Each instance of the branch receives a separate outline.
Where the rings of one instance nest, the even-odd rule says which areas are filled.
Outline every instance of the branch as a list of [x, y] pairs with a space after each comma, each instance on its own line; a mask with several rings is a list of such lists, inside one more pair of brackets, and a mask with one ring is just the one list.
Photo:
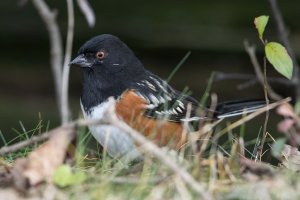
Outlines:
[[0, 156], [3, 156], [9, 153], [15, 152], [19, 150], [29, 146], [46, 140], [49, 139], [50, 135], [52, 135], [53, 131], [49, 131], [49, 132], [44, 133], [40, 135], [34, 136], [28, 139], [15, 144], [9, 146], [5, 146], [0, 149]]
[[[255, 83], [259, 81], [256, 75], [243, 73], [229, 73], [219, 72], [215, 72], [214, 81], [215, 82], [216, 82], [235, 79], [236, 80], [246, 80], [250, 82], [253, 84], [255, 84], [251, 82], [255, 82]], [[268, 77], [268, 82], [271, 83], [277, 83], [289, 86], [293, 85], [290, 81], [285, 78], [275, 77]]]
[[62, 41], [60, 32], [56, 19], [56, 13], [55, 11], [51, 11], [48, 6], [45, 2], [44, 0], [32, 0], [33, 4], [34, 5], [45, 24], [48, 31], [49, 36], [50, 40], [50, 58], [52, 73], [53, 73], [55, 89], [57, 102], [59, 109], [62, 104], [61, 99], [62, 89], [61, 91], [62, 79], [62, 72], [63, 54]]
[[61, 99], [62, 103], [61, 108], [61, 114], [62, 124], [66, 124], [69, 120], [70, 118], [70, 114], [68, 100], [68, 91], [69, 75], [70, 69], [69, 65], [71, 58], [74, 33], [74, 7], [73, 0], [65, 0], [67, 1], [68, 19], [68, 28], [66, 46], [65, 52], [65, 56], [63, 68], [62, 87], [62, 94]]
[[[292, 48], [290, 42], [288, 38], [288, 32], [286, 31], [286, 27], [280, 10], [277, 3], [277, 0], [268, 0], [277, 25], [277, 29], [278, 35], [280, 39], [283, 43], [287, 50], [293, 61], [294, 67], [294, 72], [292, 80], [293, 84], [297, 86], [299, 82], [299, 65], [297, 61], [295, 53]], [[300, 97], [300, 87], [296, 87], [297, 99], [299, 99]]]
[[[53, 130], [34, 136], [26, 140], [13, 144], [9, 146], [5, 146], [0, 148], [0, 156], [3, 156], [9, 153], [15, 152], [31, 145], [32, 145], [48, 140], [51, 135], [56, 132], [54, 128]], [[106, 122], [97, 120], [87, 120], [79, 119], [77, 120], [69, 123], [62, 126], [61, 127], [71, 128], [75, 128], [79, 126], [82, 127], [89, 126], [93, 125], [106, 124]]]
[[278, 101], [279, 100], [283, 98], [273, 90], [270, 86], [267, 81], [264, 80], [264, 75], [262, 71], [261, 72], [261, 67], [259, 63], [255, 54], [255, 47], [248, 44], [248, 42], [244, 42], [245, 48], [248, 54], [249, 55], [253, 66], [257, 77], [259, 81], [262, 85], [262, 86], [267, 88], [268, 89], [267, 91], [270, 97], [273, 99]]
[[77, 0], [77, 4], [79, 7], [81, 11], [84, 15], [88, 23], [88, 24], [91, 28], [95, 26], [96, 19], [95, 16], [94, 12], [91, 6], [87, 0]]

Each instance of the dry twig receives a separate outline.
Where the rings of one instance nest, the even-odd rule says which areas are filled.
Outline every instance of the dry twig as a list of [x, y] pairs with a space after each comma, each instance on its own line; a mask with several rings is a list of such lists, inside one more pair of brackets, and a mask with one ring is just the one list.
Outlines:
[[[229, 73], [219, 72], [215, 72], [214, 81], [215, 82], [230, 80], [244, 80], [249, 81], [249, 83], [247, 82], [243, 83], [246, 85], [247, 84], [252, 85], [256, 84], [259, 81], [256, 75], [252, 74], [240, 73]], [[287, 86], [291, 86], [292, 84], [290, 81], [285, 78], [275, 77], [268, 77], [268, 82], [271, 83], [278, 83]], [[246, 87], [248, 86], [244, 86]]]
[[247, 43], [249, 42], [244, 42], [245, 48], [250, 58], [255, 71], [257, 77], [259, 81], [262, 85], [263, 87], [267, 87], [268, 89], [267, 91], [270, 97], [273, 99], [278, 101], [279, 100], [283, 98], [275, 92], [270, 86], [267, 81], [264, 80], [264, 75], [262, 71], [261, 72], [261, 67], [259, 63], [255, 54], [255, 46], [251, 46]]
[[61, 100], [62, 88], [61, 90], [62, 82], [62, 73], [63, 53], [62, 40], [61, 35], [58, 24], [57, 25], [56, 16], [57, 14], [55, 10], [51, 11], [47, 4], [46, 4], [44, 0], [32, 0], [33, 4], [37, 10], [45, 24], [48, 31], [49, 36], [50, 40], [50, 57], [51, 67], [53, 75], [55, 87], [57, 101], [59, 108], [60, 108], [62, 104]]
[[62, 88], [61, 103], [62, 101], [61, 110], [62, 124], [66, 124], [69, 120], [70, 116], [69, 109], [68, 96], [69, 74], [70, 70], [69, 65], [71, 58], [74, 33], [74, 9], [73, 0], [67, 0], [68, 20], [68, 28], [66, 46], [65, 53], [65, 57], [63, 66], [62, 83]]
[[[287, 50], [293, 61], [294, 67], [294, 72], [292, 80], [296, 86], [297, 84], [298, 86], [299, 78], [299, 65], [297, 61], [295, 53], [292, 48], [290, 42], [288, 38], [288, 32], [285, 24], [280, 10], [278, 6], [277, 0], [269, 0], [270, 6], [275, 19], [275, 21], [277, 25], [277, 29], [278, 35], [280, 39], [283, 43]], [[300, 98], [300, 89], [297, 90], [299, 90], [298, 93], [297, 98]]]

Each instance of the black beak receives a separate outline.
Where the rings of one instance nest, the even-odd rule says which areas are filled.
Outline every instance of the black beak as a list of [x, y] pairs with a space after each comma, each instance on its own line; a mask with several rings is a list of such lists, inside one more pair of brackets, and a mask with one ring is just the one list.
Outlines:
[[82, 67], [91, 67], [92, 65], [86, 58], [84, 54], [81, 54], [79, 55], [70, 62], [69, 65], [76, 65]]

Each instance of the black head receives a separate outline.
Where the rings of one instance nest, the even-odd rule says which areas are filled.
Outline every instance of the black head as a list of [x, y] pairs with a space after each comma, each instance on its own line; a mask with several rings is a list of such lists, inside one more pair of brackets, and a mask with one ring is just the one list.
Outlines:
[[130, 48], [117, 37], [109, 34], [104, 34], [92, 38], [82, 45], [78, 52], [77, 57], [69, 64], [73, 65], [77, 65], [84, 68], [88, 70], [99, 71], [105, 71], [113, 73], [121, 71], [133, 72], [137, 72], [143, 70], [143, 66], [130, 49]]
[[89, 100], [95, 98], [93, 101], [102, 101], [111, 96], [117, 97], [124, 91], [129, 88], [132, 83], [137, 81], [145, 72], [143, 65], [127, 45], [121, 41], [118, 37], [108, 34], [104, 34], [92, 38], [82, 45], [75, 59], [69, 65], [76, 65], [82, 67], [84, 73], [82, 101], [87, 98]]

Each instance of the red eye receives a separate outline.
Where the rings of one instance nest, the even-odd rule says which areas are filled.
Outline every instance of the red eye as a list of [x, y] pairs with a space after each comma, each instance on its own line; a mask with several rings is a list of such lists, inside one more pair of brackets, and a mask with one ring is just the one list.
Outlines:
[[102, 51], [100, 51], [96, 53], [96, 57], [99, 59], [103, 59], [105, 55], [106, 54]]

